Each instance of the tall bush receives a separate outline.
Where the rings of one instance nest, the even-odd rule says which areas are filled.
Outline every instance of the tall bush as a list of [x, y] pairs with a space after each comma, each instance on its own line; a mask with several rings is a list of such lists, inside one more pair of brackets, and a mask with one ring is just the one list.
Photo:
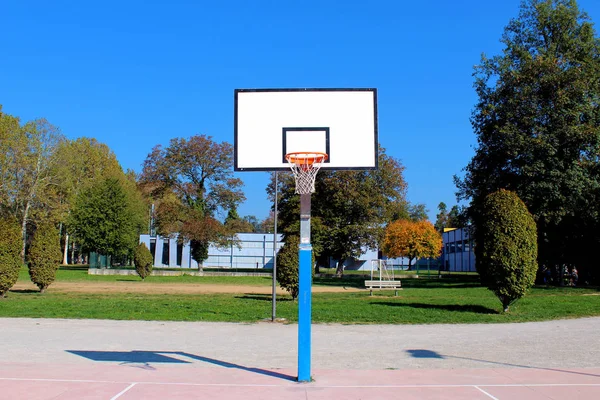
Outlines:
[[477, 267], [482, 283], [488, 287], [501, 301], [504, 311], [508, 311], [510, 305], [523, 296], [534, 285], [537, 269], [537, 229], [534, 219], [521, 199], [513, 192], [502, 189], [500, 191], [489, 194], [484, 201], [482, 216], [477, 222], [475, 236], [476, 245], [475, 250]]
[[[294, 300], [298, 297], [299, 289], [299, 236], [291, 235], [286, 237], [284, 245], [278, 253], [277, 258], [277, 269], [276, 278], [281, 288], [289, 292]], [[314, 267], [315, 261], [314, 252], [313, 252], [311, 272], [314, 276]]]
[[60, 241], [59, 234], [56, 228], [50, 224], [40, 224], [36, 231], [29, 251], [28, 258], [29, 274], [32, 282], [37, 285], [42, 294], [55, 279], [57, 271], [60, 265], [61, 257]]
[[153, 258], [150, 250], [146, 247], [145, 243], [141, 243], [135, 248], [134, 255], [134, 262], [136, 271], [141, 278], [143, 280], [151, 274], [153, 267]]
[[22, 240], [20, 232], [20, 227], [16, 221], [0, 218], [0, 298], [5, 296], [7, 291], [15, 284], [18, 279], [21, 262], [20, 252]]

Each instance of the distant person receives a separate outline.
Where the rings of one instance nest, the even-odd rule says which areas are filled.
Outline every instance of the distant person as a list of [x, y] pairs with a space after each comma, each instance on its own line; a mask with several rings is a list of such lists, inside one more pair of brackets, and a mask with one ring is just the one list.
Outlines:
[[578, 279], [578, 272], [576, 268], [577, 267], [573, 267], [572, 271], [571, 272], [571, 278], [572, 286], [576, 286]]

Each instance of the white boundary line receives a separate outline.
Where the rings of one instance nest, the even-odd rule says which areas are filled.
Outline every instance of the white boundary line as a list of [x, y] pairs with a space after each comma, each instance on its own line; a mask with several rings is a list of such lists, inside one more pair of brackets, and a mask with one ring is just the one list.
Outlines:
[[111, 400], [115, 400], [117, 399], [132, 388], [137, 384], [135, 382], [131, 384], [126, 388], [110, 399]]
[[474, 388], [475, 388], [489, 397], [493, 400], [500, 400], [498, 399], [492, 395], [485, 391], [479, 387], [478, 386], [474, 386]]
[[[394, 385], [320, 385], [317, 383], [308, 384], [304, 383], [301, 385], [305, 387], [324, 388], [462, 388], [469, 387], [481, 390], [481, 387], [600, 387], [600, 383], [542, 383], [504, 384], [416, 384]], [[224, 383], [204, 383], [182, 382], [163, 382], [139, 381], [135, 382], [127, 381], [91, 380], [58, 379], [42, 378], [14, 378], [0, 377], [0, 381], [27, 381], [50, 382], [89, 383], [131, 384], [126, 390], [128, 390], [135, 385], [166, 385], [232, 387], [288, 387], [297, 385], [297, 382], [289, 381], [285, 384], [246, 384]]]

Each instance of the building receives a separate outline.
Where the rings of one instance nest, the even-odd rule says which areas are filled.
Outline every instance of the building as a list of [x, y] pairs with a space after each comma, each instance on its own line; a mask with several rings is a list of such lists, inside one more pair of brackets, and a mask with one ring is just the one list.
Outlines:
[[475, 255], [473, 249], [473, 242], [468, 228], [445, 228], [443, 235], [443, 245], [442, 264], [443, 270], [457, 272], [476, 272], [475, 263]]
[[[273, 244], [274, 235], [270, 233], [240, 233], [236, 235], [239, 240], [238, 244], [233, 244], [225, 248], [219, 248], [213, 245], [209, 246], [209, 257], [202, 263], [202, 267], [210, 267], [256, 269], [273, 267]], [[198, 269], [198, 264], [191, 256], [189, 243], [178, 243], [178, 239], [159, 236], [140, 235], [140, 243], [145, 243], [154, 257], [154, 266], [165, 268], [187, 268]], [[277, 251], [283, 246], [282, 235], [277, 236]]]

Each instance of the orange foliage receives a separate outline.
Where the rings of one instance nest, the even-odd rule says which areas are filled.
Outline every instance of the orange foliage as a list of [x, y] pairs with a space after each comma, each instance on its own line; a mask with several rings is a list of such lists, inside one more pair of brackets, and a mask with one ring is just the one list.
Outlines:
[[440, 235], [429, 221], [423, 221], [415, 222], [408, 220], [398, 220], [389, 224], [385, 232], [382, 249], [389, 258], [406, 257], [410, 260], [417, 258], [423, 258], [436, 257], [440, 255], [442, 247], [442, 239]]

